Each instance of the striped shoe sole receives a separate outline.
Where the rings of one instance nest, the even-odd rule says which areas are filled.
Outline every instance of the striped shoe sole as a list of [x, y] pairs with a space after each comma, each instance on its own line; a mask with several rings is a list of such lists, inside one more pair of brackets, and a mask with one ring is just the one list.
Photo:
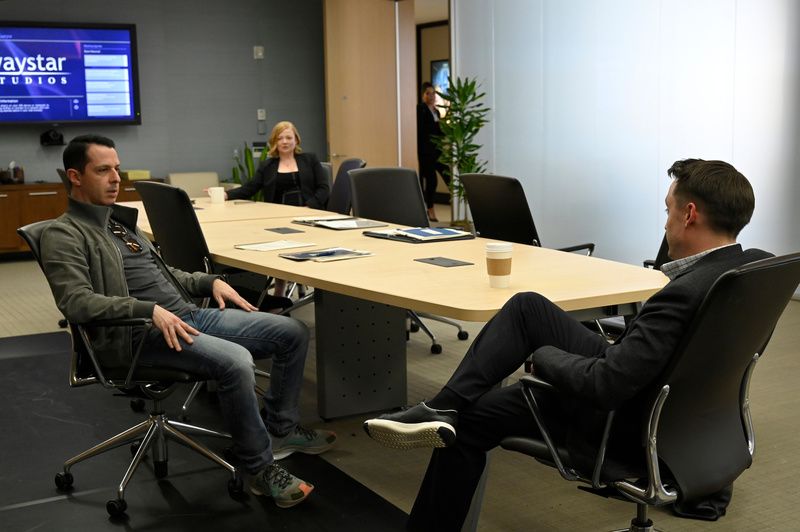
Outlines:
[[436, 448], [447, 447], [455, 441], [456, 435], [453, 425], [443, 422], [404, 423], [381, 419], [372, 419], [364, 422], [364, 429], [369, 436], [379, 443], [388, 447], [402, 450], [416, 448]]

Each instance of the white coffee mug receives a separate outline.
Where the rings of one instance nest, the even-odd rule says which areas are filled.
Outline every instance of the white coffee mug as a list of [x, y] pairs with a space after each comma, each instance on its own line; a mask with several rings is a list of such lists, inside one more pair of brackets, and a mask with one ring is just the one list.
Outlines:
[[225, 191], [223, 187], [208, 187], [208, 193], [211, 199], [211, 204], [220, 204], [224, 203], [225, 199]]
[[511, 243], [501, 242], [486, 243], [486, 253], [487, 271], [489, 276], [490, 286], [494, 288], [509, 288], [511, 275], [512, 253], [513, 247]]

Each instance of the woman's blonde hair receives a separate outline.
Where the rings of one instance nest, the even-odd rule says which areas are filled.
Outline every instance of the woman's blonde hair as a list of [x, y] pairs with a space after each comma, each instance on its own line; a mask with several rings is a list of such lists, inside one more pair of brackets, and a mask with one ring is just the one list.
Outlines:
[[297, 154], [303, 152], [300, 146], [301, 142], [301, 138], [294, 124], [288, 121], [279, 121], [273, 128], [268, 141], [269, 148], [268, 155], [274, 157], [278, 155], [277, 148], [277, 141], [279, 134], [289, 127], [294, 132], [296, 143], [294, 153]]

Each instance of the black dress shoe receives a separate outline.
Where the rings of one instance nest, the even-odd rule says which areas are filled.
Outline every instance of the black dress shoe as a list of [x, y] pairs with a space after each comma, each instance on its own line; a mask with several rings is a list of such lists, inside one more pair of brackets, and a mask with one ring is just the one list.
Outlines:
[[386, 414], [365, 421], [363, 425], [365, 431], [374, 440], [386, 446], [399, 449], [447, 447], [453, 444], [456, 438], [456, 428], [458, 414], [456, 410], [436, 410], [430, 408], [422, 402], [417, 405], [399, 412]]

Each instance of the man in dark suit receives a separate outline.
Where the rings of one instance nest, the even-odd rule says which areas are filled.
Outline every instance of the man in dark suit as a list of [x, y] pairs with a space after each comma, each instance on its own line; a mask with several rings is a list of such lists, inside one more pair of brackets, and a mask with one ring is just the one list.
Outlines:
[[[661, 267], [671, 282], [650, 298], [614, 345], [605, 342], [538, 293], [516, 294], [482, 330], [447, 384], [433, 399], [409, 409], [365, 421], [364, 428], [374, 440], [394, 448], [436, 447], [410, 516], [409, 527], [416, 530], [459, 530], [468, 512], [470, 501], [484, 468], [487, 451], [497, 446], [504, 437], [539, 434], [517, 384], [502, 388], [497, 385], [522, 365], [532, 352], [534, 373], [555, 386], [566, 400], [558, 401], [542, 395], [540, 405], [550, 426], [555, 425], [576, 465], [593, 464], [593, 444], [599, 437], [606, 411], [620, 408], [615, 426], [632, 426], [624, 421], [640, 415], [638, 396], [664, 369], [712, 283], [726, 270], [770, 256], [766, 252], [754, 249], [743, 251], [735, 238], [750, 220], [754, 207], [754, 193], [747, 179], [727, 162], [690, 159], [674, 163], [667, 172], [673, 179], [666, 198], [667, 213], [666, 236], [672, 261]], [[639, 437], [617, 439], [637, 447]]]

